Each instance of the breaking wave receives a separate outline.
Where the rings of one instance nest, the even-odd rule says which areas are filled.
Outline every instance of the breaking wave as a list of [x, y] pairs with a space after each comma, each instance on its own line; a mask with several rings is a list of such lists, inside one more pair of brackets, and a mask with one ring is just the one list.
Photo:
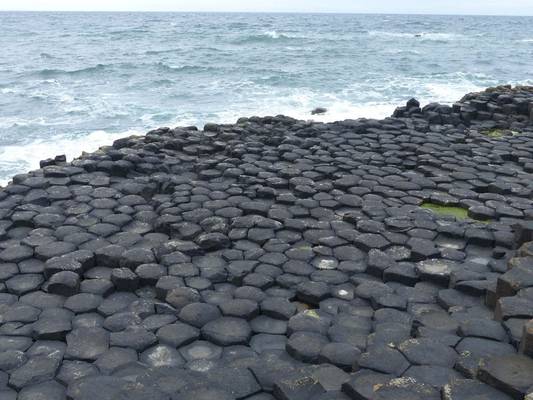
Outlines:
[[144, 134], [140, 131], [131, 130], [123, 132], [113, 133], [103, 131], [96, 131], [83, 135], [56, 135], [54, 136], [16, 145], [0, 146], [0, 185], [6, 185], [10, 179], [13, 172], [18, 173], [39, 168], [39, 162], [44, 159], [51, 158], [61, 154], [66, 154], [68, 161], [78, 157], [84, 152], [90, 152], [95, 151], [101, 147], [110, 145], [117, 139], [133, 135], [139, 135]]
[[274, 30], [275, 31], [266, 31], [262, 33], [258, 34], [252, 34], [236, 39], [234, 43], [242, 44], [255, 43], [266, 43], [285, 42], [300, 39], [299, 37], [294, 36], [284, 33], [280, 33]]

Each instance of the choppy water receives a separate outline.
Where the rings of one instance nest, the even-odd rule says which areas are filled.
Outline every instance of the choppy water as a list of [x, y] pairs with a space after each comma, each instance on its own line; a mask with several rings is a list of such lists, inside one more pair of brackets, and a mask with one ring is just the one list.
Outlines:
[[37, 167], [39, 159], [64, 153], [71, 157], [111, 142], [116, 138], [160, 126], [201, 125], [206, 122], [234, 122], [239, 116], [284, 114], [308, 120], [312, 107], [326, 106], [331, 112], [319, 118], [324, 121], [360, 117], [383, 117], [391, 114], [395, 106], [414, 96], [423, 101], [454, 102], [466, 92], [501, 83], [533, 84], [533, 17], [388, 16], [380, 15], [116, 13], [9, 13], [0, 14], [0, 182], [5, 182], [11, 175]]

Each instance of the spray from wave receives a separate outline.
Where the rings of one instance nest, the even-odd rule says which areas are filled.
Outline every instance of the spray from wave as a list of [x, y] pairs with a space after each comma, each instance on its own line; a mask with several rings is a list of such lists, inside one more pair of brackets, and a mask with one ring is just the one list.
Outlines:
[[141, 135], [145, 133], [137, 130], [130, 130], [125, 132], [111, 133], [103, 131], [95, 131], [85, 135], [74, 136], [70, 135], [59, 135], [48, 138], [21, 144], [0, 147], [0, 185], [5, 186], [9, 181], [11, 176], [22, 171], [26, 171], [38, 169], [40, 161], [47, 158], [51, 158], [64, 153], [69, 161], [80, 156], [82, 152], [92, 152], [97, 150], [101, 147], [110, 145], [117, 139], [133, 135]]
[[288, 38], [288, 36], [283, 34], [281, 34], [276, 31], [268, 31], [264, 33], [264, 35], [273, 39], [286, 38]]

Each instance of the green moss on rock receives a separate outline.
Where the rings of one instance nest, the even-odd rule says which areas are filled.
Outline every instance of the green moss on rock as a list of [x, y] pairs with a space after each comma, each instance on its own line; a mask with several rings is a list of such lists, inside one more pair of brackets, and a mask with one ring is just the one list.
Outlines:
[[486, 220], [473, 218], [468, 216], [468, 210], [460, 207], [452, 206], [445, 206], [429, 202], [426, 202], [421, 205], [422, 208], [430, 210], [437, 215], [446, 216], [452, 216], [459, 220], [463, 220], [470, 219], [479, 222], [486, 223], [490, 223], [490, 220]]
[[439, 204], [433, 203], [426, 201], [419, 206], [427, 210], [431, 210], [434, 214], [441, 215], [451, 216], [456, 218], [457, 220], [462, 221], [469, 219], [473, 221], [480, 222], [487, 224], [492, 221], [489, 219], [483, 219], [473, 218], [468, 215], [468, 210], [461, 207], [447, 206], [443, 206]]
[[421, 205], [422, 208], [431, 210], [433, 212], [438, 215], [453, 216], [460, 220], [468, 219], [468, 211], [464, 208], [452, 206], [444, 206], [430, 202], [426, 202]]
[[482, 132], [485, 136], [493, 138], [501, 138], [505, 136], [516, 136], [520, 133], [516, 131], [515, 131], [496, 128], [486, 131]]

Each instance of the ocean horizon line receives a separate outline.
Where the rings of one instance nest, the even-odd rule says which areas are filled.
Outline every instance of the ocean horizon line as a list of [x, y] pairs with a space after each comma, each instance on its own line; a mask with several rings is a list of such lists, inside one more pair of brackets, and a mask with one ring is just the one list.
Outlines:
[[295, 11], [203, 11], [185, 10], [181, 11], [177, 10], [4, 10], [0, 9], [0, 13], [113, 13], [136, 14], [158, 13], [163, 14], [244, 14], [248, 15], [253, 14], [269, 14], [292, 15], [352, 15], [393, 16], [429, 16], [482, 17], [515, 17], [532, 18], [533, 14], [526, 15], [508, 14], [481, 14], [467, 13], [463, 14], [449, 13], [425, 13], [421, 12], [409, 13], [405, 13], [393, 12], [389, 13], [379, 12], [353, 12], [331, 11], [315, 11], [311, 12]]

